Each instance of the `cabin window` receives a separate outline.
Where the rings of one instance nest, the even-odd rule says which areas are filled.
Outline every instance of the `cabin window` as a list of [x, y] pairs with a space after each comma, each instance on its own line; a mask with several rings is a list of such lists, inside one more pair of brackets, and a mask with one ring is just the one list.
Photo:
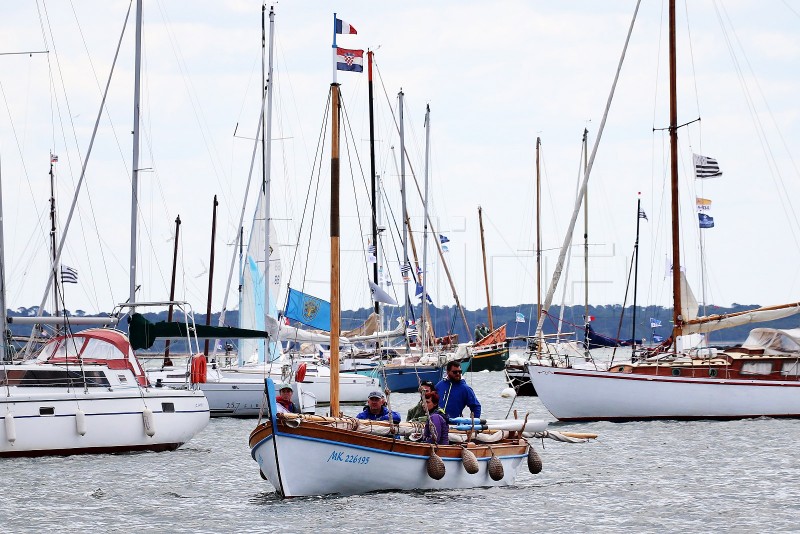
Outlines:
[[127, 384], [127, 377], [123, 374], [118, 374], [117, 377], [120, 383], [123, 384]]
[[124, 354], [119, 351], [114, 345], [107, 341], [93, 338], [88, 340], [82, 353], [83, 359], [92, 359], [101, 360], [120, 359], [124, 358]]
[[717, 377], [718, 373], [718, 370], [715, 368], [710, 368], [709, 371], [709, 377]]
[[165, 413], [174, 413], [175, 411], [174, 403], [169, 403], [166, 402], [162, 403], [162, 412]]
[[673, 368], [672, 371], [672, 376], [680, 376], [681, 374], [681, 369], [679, 368]]
[[771, 374], [772, 370], [772, 362], [768, 361], [766, 362], [745, 362], [742, 366], [741, 374], [750, 375], [767, 375]]
[[77, 370], [73, 371], [49, 370], [19, 370], [13, 369], [8, 371], [8, 379], [9, 385], [24, 387], [75, 387], [84, 383], [84, 375], [86, 378], [86, 384], [91, 387], [109, 387], [109, 382], [105, 375], [102, 371], [86, 371], [84, 374]]
[[43, 406], [39, 408], [39, 411], [40, 415], [45, 416], [52, 416], [56, 413], [54, 407], [45, 407]]
[[787, 361], [783, 363], [781, 371], [781, 375], [786, 376], [793, 376], [795, 377], [800, 376], [800, 361], [796, 360], [792, 361]]

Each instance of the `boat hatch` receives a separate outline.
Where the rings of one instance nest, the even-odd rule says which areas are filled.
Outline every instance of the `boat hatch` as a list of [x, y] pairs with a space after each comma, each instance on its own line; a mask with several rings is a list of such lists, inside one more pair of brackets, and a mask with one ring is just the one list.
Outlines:
[[162, 412], [165, 413], [173, 413], [175, 412], [175, 408], [174, 403], [168, 402], [163, 402], [162, 404], [161, 402], [162, 408]]
[[41, 406], [39, 409], [39, 414], [42, 416], [53, 416], [55, 415], [55, 411], [54, 407], [49, 407]]

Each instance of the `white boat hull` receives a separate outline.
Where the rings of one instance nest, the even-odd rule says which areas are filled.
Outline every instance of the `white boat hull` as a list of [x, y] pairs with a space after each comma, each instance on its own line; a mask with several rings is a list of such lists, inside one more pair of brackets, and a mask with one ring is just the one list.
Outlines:
[[792, 381], [739, 380], [661, 376], [649, 376], [603, 371], [558, 368], [531, 364], [528, 368], [529, 375], [540, 399], [553, 416], [560, 420], [610, 420], [615, 421], [661, 419], [733, 419], [765, 416], [772, 417], [800, 417], [800, 382]]
[[[263, 439], [252, 448], [252, 455], [265, 478], [286, 497], [295, 497], [334, 494], [349, 495], [381, 490], [412, 490], [465, 488], [512, 485], [526, 454], [498, 456], [503, 464], [504, 476], [500, 481], [493, 480], [489, 475], [487, 467], [489, 458], [478, 458], [479, 470], [477, 474], [468, 474], [459, 458], [442, 458], [445, 464], [445, 476], [436, 481], [427, 474], [426, 465], [428, 457], [398, 453], [361, 446], [280, 433]], [[280, 474], [276, 463], [276, 450], [280, 463]]]
[[[142, 450], [162, 451], [175, 449], [188, 441], [208, 424], [209, 417], [208, 403], [201, 391], [156, 391], [133, 388], [109, 391], [91, 387], [87, 394], [80, 388], [67, 391], [63, 388], [39, 388], [33, 393], [22, 392], [12, 386], [10, 395], [0, 398], [0, 418], [13, 419], [12, 423], [0, 424], [0, 456], [32, 456], [122, 452]], [[152, 420], [147, 423], [154, 433], [151, 437], [146, 433], [144, 413], [146, 409], [152, 410]]]

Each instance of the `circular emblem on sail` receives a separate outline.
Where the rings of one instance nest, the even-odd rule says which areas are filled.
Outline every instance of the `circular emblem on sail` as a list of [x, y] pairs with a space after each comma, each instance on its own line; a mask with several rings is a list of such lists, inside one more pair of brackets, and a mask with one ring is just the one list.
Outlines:
[[304, 318], [308, 321], [312, 321], [317, 315], [320, 309], [320, 303], [315, 299], [306, 299], [303, 304], [303, 314]]

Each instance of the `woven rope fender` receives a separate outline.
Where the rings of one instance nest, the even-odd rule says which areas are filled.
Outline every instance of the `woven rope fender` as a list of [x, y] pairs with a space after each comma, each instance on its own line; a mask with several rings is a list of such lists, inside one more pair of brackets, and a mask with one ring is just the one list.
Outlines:
[[443, 461], [436, 453], [432, 444], [431, 446], [431, 453], [426, 463], [426, 468], [428, 476], [435, 480], [441, 480], [445, 475], [445, 465]]
[[542, 471], [543, 465], [542, 459], [538, 453], [534, 450], [533, 446], [529, 445], [527, 457], [527, 463], [530, 473], [534, 474], [538, 474]]
[[477, 459], [473, 453], [465, 447], [463, 447], [461, 453], [462, 463], [465, 470], [470, 474], [474, 474], [478, 473], [479, 469], [479, 465]]
[[488, 447], [492, 455], [488, 462], [488, 472], [491, 479], [495, 481], [499, 481], [503, 479], [504, 475], [504, 469], [501, 461], [495, 454], [491, 446]]

